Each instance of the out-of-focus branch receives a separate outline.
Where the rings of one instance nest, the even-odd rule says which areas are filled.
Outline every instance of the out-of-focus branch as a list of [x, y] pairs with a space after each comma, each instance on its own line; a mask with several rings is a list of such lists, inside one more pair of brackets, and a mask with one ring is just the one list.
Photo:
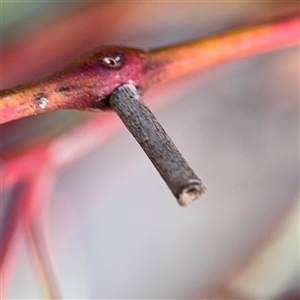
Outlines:
[[[54, 169], [58, 169], [78, 159], [90, 151], [103, 143], [117, 134], [122, 127], [122, 123], [118, 120], [116, 115], [107, 113], [99, 115], [95, 114], [82, 123], [78, 124], [71, 129], [52, 139], [23, 150], [23, 151], [3, 157], [2, 170], [1, 168], [2, 183], [0, 187], [2, 190], [10, 187], [22, 179], [25, 179], [30, 177], [40, 169], [41, 165], [45, 165], [50, 164]], [[103, 128], [105, 124], [105, 130], [95, 130], [95, 128]]]
[[23, 228], [27, 233], [29, 243], [34, 264], [41, 284], [42, 290], [46, 298], [53, 299], [60, 299], [61, 297], [56, 278], [54, 272], [46, 240], [43, 221], [46, 206], [51, 197], [55, 179], [55, 174], [51, 167], [43, 168], [28, 180], [27, 188], [24, 195], [26, 201], [26, 205], [22, 213], [23, 218], [21, 218]]
[[[0, 271], [7, 277], [13, 270], [15, 266], [14, 261], [15, 255], [15, 251], [10, 251], [13, 245], [13, 241], [19, 238], [17, 235], [18, 232], [23, 230], [27, 233], [32, 251], [32, 256], [35, 262], [43, 290], [46, 296], [52, 299], [59, 299], [59, 292], [53, 270], [43, 230], [42, 214], [43, 208], [49, 200], [53, 189], [55, 174], [50, 164], [47, 168], [40, 164], [40, 169], [31, 174], [31, 176], [23, 180], [21, 185], [12, 196], [12, 201], [8, 204], [12, 206], [12, 209], [8, 211], [6, 216], [8, 221], [4, 225], [2, 236], [1, 250]], [[5, 278], [4, 292], [7, 291], [7, 286], [9, 283], [9, 278]]]

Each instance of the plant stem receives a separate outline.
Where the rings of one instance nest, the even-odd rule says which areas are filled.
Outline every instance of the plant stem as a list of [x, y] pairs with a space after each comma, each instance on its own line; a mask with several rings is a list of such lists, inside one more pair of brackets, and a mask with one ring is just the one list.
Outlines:
[[212, 65], [248, 56], [273, 50], [283, 47], [290, 46], [299, 43], [300, 29], [300, 16], [278, 22], [268, 23], [248, 28], [240, 29], [230, 32], [179, 45], [158, 49], [151, 51], [150, 57], [155, 61], [169, 61], [165, 65], [160, 80], [167, 80], [200, 70]]
[[142, 148], [161, 176], [181, 206], [186, 206], [199, 197], [206, 191], [200, 179], [188, 164], [171, 139], [149, 109], [144, 103], [134, 86], [127, 84], [121, 86], [114, 91], [110, 98], [110, 104], [128, 129]]
[[83, 56], [63, 70], [43, 79], [11, 89], [0, 91], [0, 124], [27, 116], [60, 109], [95, 110], [102, 110], [109, 109], [108, 99], [112, 92], [119, 86], [126, 83], [134, 84], [141, 93], [157, 82], [166, 81], [193, 72], [201, 70], [211, 65], [259, 53], [273, 50], [282, 47], [290, 46], [299, 42], [300, 20], [299, 16], [293, 18], [237, 30], [222, 34], [190, 42], [147, 52], [142, 50], [123, 47], [104, 47]]

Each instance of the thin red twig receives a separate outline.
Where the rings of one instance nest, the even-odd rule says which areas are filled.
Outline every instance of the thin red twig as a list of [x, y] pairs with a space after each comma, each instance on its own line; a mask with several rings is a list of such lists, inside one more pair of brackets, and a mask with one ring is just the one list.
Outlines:
[[299, 43], [300, 27], [300, 16], [289, 19], [273, 22], [234, 31], [170, 47], [158, 49], [147, 52], [142, 50], [122, 47], [103, 47], [81, 57], [63, 70], [43, 79], [0, 92], [0, 123], [4, 123], [27, 116], [60, 109], [97, 110], [109, 109], [108, 98], [117, 87], [125, 83], [134, 84], [140, 91], [144, 91], [155, 83], [169, 80], [193, 72], [201, 70], [206, 67], [223, 62], [292, 45]]

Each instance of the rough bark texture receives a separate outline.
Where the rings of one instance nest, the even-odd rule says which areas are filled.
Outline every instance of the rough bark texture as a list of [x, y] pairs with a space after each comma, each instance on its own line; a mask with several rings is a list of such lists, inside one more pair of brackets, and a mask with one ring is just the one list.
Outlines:
[[131, 133], [143, 149], [162, 177], [176, 198], [181, 206], [185, 206], [200, 196], [206, 190], [200, 179], [190, 167], [163, 128], [152, 113], [144, 103], [134, 86], [129, 84], [125, 84], [116, 89], [110, 97], [110, 104], [113, 109], [118, 115]]

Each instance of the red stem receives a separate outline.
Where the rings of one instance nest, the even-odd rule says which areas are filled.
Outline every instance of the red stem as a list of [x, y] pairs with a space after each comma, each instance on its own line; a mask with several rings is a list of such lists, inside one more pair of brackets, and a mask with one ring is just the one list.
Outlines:
[[151, 51], [151, 59], [158, 61], [169, 61], [164, 67], [165, 71], [161, 73], [161, 80], [165, 80], [178, 77], [189, 73], [197, 71], [212, 65], [256, 54], [274, 50], [280, 48], [290, 46], [299, 43], [300, 31], [300, 17], [298, 16], [290, 19], [238, 30], [206, 38], [201, 40], [189, 42], [185, 44], [173, 46]]
[[300, 16], [293, 18], [237, 30], [224, 34], [178, 45], [146, 52], [141, 50], [122, 47], [103, 47], [93, 52], [83, 56], [62, 71], [38, 81], [0, 92], [0, 124], [27, 116], [54, 110], [70, 108], [79, 110], [94, 109], [98, 110], [109, 109], [107, 99], [115, 88], [122, 84], [129, 82], [134, 84], [142, 92], [154, 83], [178, 77], [188, 73], [200, 70], [211, 65], [291, 45], [299, 42]]

